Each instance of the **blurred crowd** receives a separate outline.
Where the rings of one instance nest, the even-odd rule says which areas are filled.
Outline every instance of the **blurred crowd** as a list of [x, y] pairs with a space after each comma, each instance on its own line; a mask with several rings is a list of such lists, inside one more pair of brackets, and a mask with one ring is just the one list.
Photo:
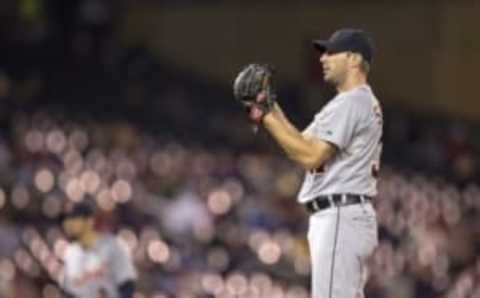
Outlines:
[[307, 297], [309, 262], [303, 233], [305, 216], [292, 199], [301, 177], [285, 160], [267, 155], [248, 153], [236, 155], [226, 149], [185, 146], [172, 140], [146, 134], [125, 123], [109, 123], [87, 122], [81, 124], [39, 113], [31, 117], [19, 116], [13, 124], [15, 138], [1, 147], [2, 207], [2, 260], [0, 264], [0, 275], [3, 282], [2, 297], [41, 297], [54, 297], [59, 291], [55, 283], [61, 283], [62, 261], [66, 240], [59, 226], [59, 219], [63, 209], [69, 204], [87, 199], [94, 200], [99, 210], [99, 228], [116, 233], [132, 254], [140, 274], [138, 285], [138, 297], [292, 297]]
[[[126, 122], [76, 121], [42, 112], [31, 114], [17, 114], [12, 124], [11, 139], [2, 138], [0, 145], [0, 232], [2, 239], [0, 246], [0, 296], [5, 297], [61, 297], [62, 259], [67, 240], [60, 227], [59, 220], [63, 209], [72, 203], [84, 200], [93, 200], [98, 208], [98, 225], [100, 229], [115, 233], [131, 254], [139, 271], [138, 297], [308, 297], [309, 279], [309, 256], [305, 237], [307, 214], [294, 200], [303, 173], [279, 154], [250, 151], [236, 153], [227, 146], [186, 145], [172, 138], [145, 132]], [[399, 169], [386, 165], [383, 169], [380, 182], [380, 193], [375, 201], [380, 227], [381, 242], [371, 261], [371, 279], [368, 285], [368, 297], [377, 298], [440, 297], [453, 298], [480, 297], [480, 283], [479, 222], [478, 217], [480, 188], [474, 183], [460, 187], [441, 176], [426, 176], [414, 170]]]

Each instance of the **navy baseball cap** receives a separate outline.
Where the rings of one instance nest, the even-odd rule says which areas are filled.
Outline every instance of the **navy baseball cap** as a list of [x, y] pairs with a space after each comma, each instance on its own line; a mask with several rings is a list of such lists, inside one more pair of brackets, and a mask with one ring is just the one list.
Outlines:
[[79, 217], [90, 217], [94, 216], [95, 212], [94, 208], [89, 204], [85, 202], [74, 204], [73, 207], [63, 214], [63, 219]]
[[367, 62], [372, 63], [374, 51], [372, 41], [369, 35], [365, 31], [358, 29], [345, 28], [345, 29], [336, 30], [328, 40], [314, 40], [313, 44], [316, 49], [322, 52], [336, 53], [345, 52], [352, 52], [361, 54]]

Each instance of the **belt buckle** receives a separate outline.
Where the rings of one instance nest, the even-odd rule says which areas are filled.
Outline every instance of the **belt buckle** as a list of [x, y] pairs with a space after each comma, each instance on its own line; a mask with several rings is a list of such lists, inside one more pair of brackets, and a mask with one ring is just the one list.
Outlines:
[[319, 209], [318, 203], [316, 199], [313, 199], [312, 202], [312, 206], [315, 212], [318, 211], [319, 211], [320, 207]]
[[362, 205], [366, 203], [366, 200], [364, 195], [359, 195], [360, 201], [360, 202]]
[[328, 201], [330, 206], [329, 207], [329, 208], [337, 206], [335, 204], [334, 198], [333, 200], [333, 195], [328, 195], [327, 198]]
[[348, 201], [347, 203], [347, 194], [341, 194], [341, 204], [342, 206], [347, 205]]

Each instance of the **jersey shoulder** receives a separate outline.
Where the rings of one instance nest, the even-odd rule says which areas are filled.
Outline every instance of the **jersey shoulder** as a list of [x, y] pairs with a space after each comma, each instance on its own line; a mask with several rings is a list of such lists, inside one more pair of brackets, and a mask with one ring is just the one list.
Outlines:
[[102, 242], [102, 246], [104, 250], [107, 250], [109, 255], [116, 256], [120, 253], [120, 254], [125, 253], [130, 254], [127, 243], [123, 240], [119, 238], [112, 234], [104, 234], [103, 237]]
[[345, 105], [350, 107], [358, 115], [364, 120], [367, 118], [370, 118], [379, 112], [381, 113], [381, 107], [379, 102], [377, 98], [373, 92], [369, 87], [365, 86], [356, 89], [348, 94], [345, 94], [348, 99], [345, 101], [349, 101]]
[[74, 242], [67, 244], [65, 251], [65, 260], [70, 260], [74, 259], [79, 258], [82, 256], [83, 252], [81, 245], [75, 242]]
[[326, 104], [320, 111], [315, 114], [315, 119], [319, 119], [328, 118], [329, 115], [338, 113], [351, 115], [349, 116], [359, 116], [360, 120], [371, 114], [375, 106], [380, 104], [370, 88], [367, 86], [363, 86], [347, 92], [339, 93]]
[[113, 248], [119, 245], [119, 242], [116, 236], [114, 235], [109, 233], [105, 233], [101, 235], [100, 244], [100, 246], [109, 248]]
[[350, 104], [361, 107], [369, 107], [373, 105], [374, 101], [376, 101], [376, 98], [372, 91], [369, 87], [360, 87], [348, 92], [344, 93], [342, 97], [342, 99], [349, 103]]

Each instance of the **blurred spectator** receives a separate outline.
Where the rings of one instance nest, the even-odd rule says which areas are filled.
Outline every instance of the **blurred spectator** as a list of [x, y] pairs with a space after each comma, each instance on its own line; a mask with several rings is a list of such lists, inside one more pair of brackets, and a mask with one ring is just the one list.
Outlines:
[[77, 203], [72, 208], [65, 216], [62, 223], [63, 227], [68, 238], [72, 239], [74, 242], [66, 247], [64, 258], [65, 266], [63, 279], [61, 283], [68, 295], [72, 297], [85, 298], [90, 297], [133, 298], [135, 287], [136, 272], [129, 255], [126, 250], [116, 238], [111, 235], [104, 234], [97, 230], [95, 226], [95, 212], [93, 208], [86, 203]]

